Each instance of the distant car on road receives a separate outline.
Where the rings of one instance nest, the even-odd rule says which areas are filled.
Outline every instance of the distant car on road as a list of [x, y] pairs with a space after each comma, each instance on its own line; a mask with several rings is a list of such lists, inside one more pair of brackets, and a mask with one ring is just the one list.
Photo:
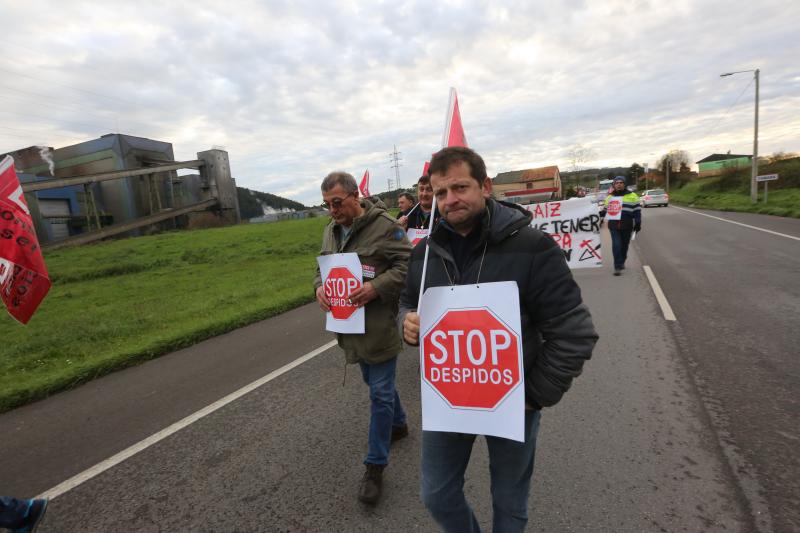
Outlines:
[[640, 198], [640, 203], [642, 207], [659, 206], [668, 206], [669, 200], [668, 194], [662, 189], [652, 189], [644, 191]]
[[597, 204], [599, 200], [598, 199], [598, 195], [595, 193], [587, 193], [585, 197], [589, 199], [591, 203]]

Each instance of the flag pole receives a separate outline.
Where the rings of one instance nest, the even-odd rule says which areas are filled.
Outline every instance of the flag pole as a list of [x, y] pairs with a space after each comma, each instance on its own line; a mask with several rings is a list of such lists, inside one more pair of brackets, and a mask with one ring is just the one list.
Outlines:
[[436, 198], [434, 194], [432, 205], [432, 207], [426, 239], [425, 253], [424, 257], [418, 301], [417, 311], [418, 313], [421, 307], [424, 290], [429, 252], [429, 246], [431, 233], [437, 207]]
[[409, 216], [418, 206], [419, 208], [420, 203], [421, 202], [417, 202], [412, 209], [411, 209], [403, 216]]
[[[426, 242], [421, 281], [418, 300], [417, 313], [420, 310], [424, 291], [429, 251], [431, 232], [437, 208], [436, 198], [434, 192], [431, 214], [429, 222], [428, 233], [426, 237]], [[446, 148], [449, 139], [455, 103], [455, 88], [450, 87], [449, 100], [445, 120], [445, 126], [442, 139], [442, 148]]]

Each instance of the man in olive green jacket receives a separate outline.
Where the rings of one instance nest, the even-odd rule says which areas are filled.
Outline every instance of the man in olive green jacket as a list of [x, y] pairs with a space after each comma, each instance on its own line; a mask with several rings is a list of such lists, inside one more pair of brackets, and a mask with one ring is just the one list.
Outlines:
[[[347, 363], [359, 363], [365, 383], [370, 387], [371, 415], [368, 443], [368, 453], [364, 461], [366, 470], [359, 489], [359, 499], [366, 504], [376, 504], [382, 493], [382, 472], [388, 461], [390, 443], [408, 435], [406, 416], [395, 387], [395, 375], [397, 356], [402, 349], [402, 342], [396, 322], [399, 296], [404, 284], [411, 247], [404, 231], [381, 205], [359, 197], [359, 189], [353, 176], [343, 172], [333, 172], [324, 179], [321, 187], [324, 201], [329, 207], [332, 220], [325, 229], [321, 251], [322, 255], [351, 252], [357, 253], [362, 264], [363, 286], [349, 295], [352, 304], [365, 308], [365, 334], [337, 334], [339, 346], [344, 350]], [[330, 311], [329, 302], [324, 290], [319, 269], [315, 280], [316, 298], [323, 311]]]

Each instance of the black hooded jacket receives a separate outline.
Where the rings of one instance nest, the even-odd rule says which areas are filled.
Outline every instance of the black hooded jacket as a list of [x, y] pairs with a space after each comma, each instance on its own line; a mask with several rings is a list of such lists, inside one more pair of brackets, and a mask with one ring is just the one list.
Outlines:
[[[463, 260], [456, 265], [450, 244], [454, 231], [443, 221], [434, 229], [431, 239], [425, 287], [446, 286], [452, 282], [457, 285], [483, 282], [516, 281], [519, 288], [524, 362], [526, 403], [535, 408], [551, 406], [558, 402], [571, 385], [572, 379], [580, 375], [583, 363], [591, 357], [592, 349], [598, 338], [588, 309], [582, 302], [580, 289], [574, 280], [563, 254], [551, 237], [529, 226], [531, 214], [518, 206], [489, 199], [487, 203], [487, 214], [483, 217], [480, 234], [470, 252], [459, 255]], [[400, 298], [400, 324], [408, 311], [416, 311], [426, 243], [423, 239], [414, 249], [411, 256], [405, 286]], [[487, 251], [482, 262], [484, 243]]]

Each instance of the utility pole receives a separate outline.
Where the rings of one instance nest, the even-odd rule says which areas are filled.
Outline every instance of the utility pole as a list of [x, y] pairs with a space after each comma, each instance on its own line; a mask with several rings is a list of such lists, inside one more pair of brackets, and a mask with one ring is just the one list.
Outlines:
[[757, 186], [758, 164], [758, 132], [759, 110], [759, 81], [760, 69], [747, 70], [731, 72], [720, 74], [720, 78], [746, 72], [754, 72], [755, 86], [755, 101], [754, 124], [754, 135], [752, 161], [751, 182], [751, 203], [757, 203]]
[[758, 164], [758, 132], [759, 110], [759, 69], [755, 69], [755, 108], [754, 131], [753, 155], [752, 162], [751, 185], [751, 203], [757, 203], [757, 186]]
[[390, 155], [392, 164], [390, 168], [395, 168], [395, 182], [396, 188], [400, 189], [400, 184], [399, 167], [401, 166], [400, 161], [403, 159], [399, 157], [401, 153], [397, 151], [396, 145], [394, 145], [394, 150]]

